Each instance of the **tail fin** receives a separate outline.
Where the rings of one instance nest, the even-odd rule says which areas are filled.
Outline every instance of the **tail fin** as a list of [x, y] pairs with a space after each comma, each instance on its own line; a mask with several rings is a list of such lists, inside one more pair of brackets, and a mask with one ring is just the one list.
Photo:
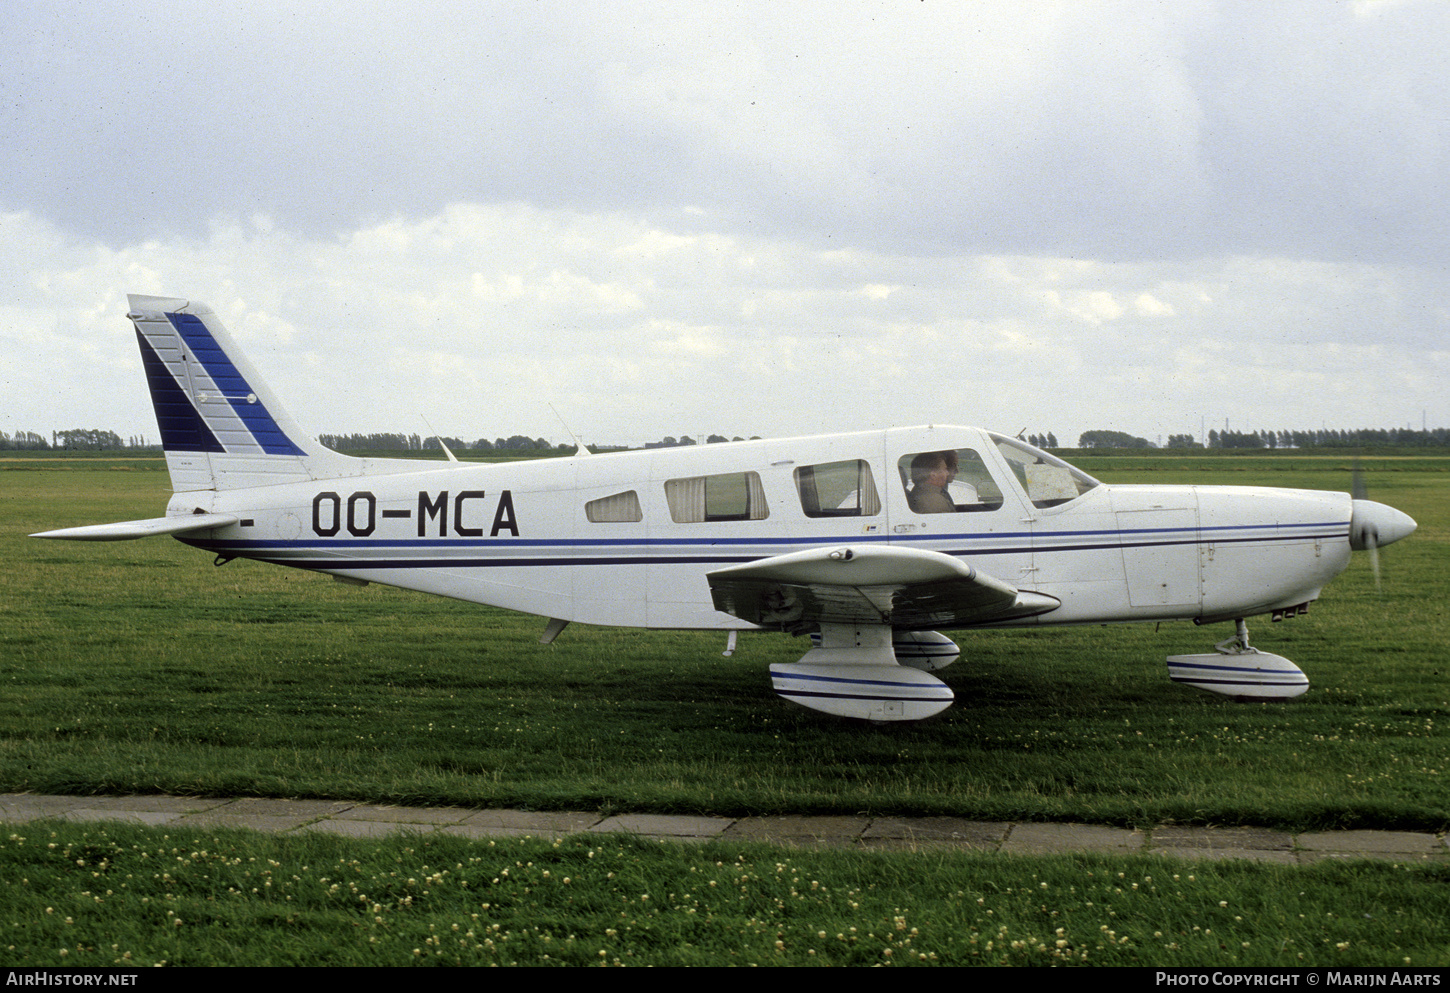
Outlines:
[[134, 323], [174, 491], [221, 490], [296, 482], [356, 474], [356, 460], [333, 452], [305, 434], [267, 388], [208, 306], [183, 299], [130, 295], [128, 317]]

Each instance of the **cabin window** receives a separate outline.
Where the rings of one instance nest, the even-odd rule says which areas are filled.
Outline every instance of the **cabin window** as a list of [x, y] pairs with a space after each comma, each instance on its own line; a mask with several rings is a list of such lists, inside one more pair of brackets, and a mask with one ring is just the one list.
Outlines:
[[1060, 459], [1024, 443], [998, 435], [992, 435], [999, 449], [1024, 490], [1035, 507], [1043, 509], [1065, 504], [1099, 485], [1098, 481]]
[[906, 454], [899, 460], [898, 467], [909, 508], [919, 514], [992, 511], [1001, 508], [1004, 496], [978, 453], [971, 449], [956, 449]]
[[597, 523], [616, 522], [638, 522], [643, 520], [642, 508], [636, 491], [631, 490], [587, 502], [585, 506], [586, 517], [589, 522]]
[[794, 478], [804, 513], [811, 518], [871, 516], [881, 513], [881, 503], [868, 462], [860, 459], [800, 467], [794, 470]]
[[692, 523], [714, 521], [760, 520], [768, 517], [768, 509], [758, 472], [724, 474], [668, 480], [664, 485], [671, 517], [677, 523]]

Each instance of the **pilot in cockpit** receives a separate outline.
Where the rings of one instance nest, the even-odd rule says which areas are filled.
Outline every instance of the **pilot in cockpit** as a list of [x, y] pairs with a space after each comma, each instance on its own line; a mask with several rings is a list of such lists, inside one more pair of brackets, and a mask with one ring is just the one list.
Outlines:
[[959, 469], [958, 453], [953, 450], [942, 451], [921, 453], [912, 460], [910, 467], [912, 487], [908, 494], [908, 505], [914, 512], [922, 514], [955, 512], [957, 508], [947, 492], [947, 488]]

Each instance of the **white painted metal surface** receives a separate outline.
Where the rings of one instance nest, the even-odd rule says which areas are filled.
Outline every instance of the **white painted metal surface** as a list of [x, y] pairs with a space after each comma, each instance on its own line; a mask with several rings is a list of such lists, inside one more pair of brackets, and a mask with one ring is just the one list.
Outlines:
[[1240, 654], [1211, 653], [1169, 656], [1167, 661], [1170, 678], [1174, 681], [1200, 689], [1246, 701], [1265, 701], [1291, 699], [1308, 691], [1309, 680], [1299, 667], [1281, 656], [1252, 649]]

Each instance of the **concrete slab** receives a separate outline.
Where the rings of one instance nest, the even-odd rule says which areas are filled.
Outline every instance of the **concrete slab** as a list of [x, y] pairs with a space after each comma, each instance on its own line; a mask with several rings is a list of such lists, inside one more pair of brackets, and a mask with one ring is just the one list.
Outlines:
[[1433, 834], [1409, 832], [1351, 830], [1330, 832], [1309, 832], [1298, 835], [1296, 839], [1299, 848], [1306, 851], [1363, 856], [1404, 854], [1425, 856], [1444, 855], [1448, 852], [1444, 843]]
[[105, 796], [76, 798], [76, 806], [64, 815], [66, 820], [82, 822], [118, 821], [156, 826], [178, 823], [185, 817], [229, 804], [228, 800], [217, 798], [196, 798], [165, 796], [134, 796]]
[[1144, 842], [1144, 834], [1139, 830], [1091, 825], [1064, 823], [1024, 823], [1013, 826], [999, 850], [1003, 853], [1018, 854], [1044, 854], [1089, 851], [1120, 853], [1141, 852]]
[[1170, 825], [1157, 827], [1152, 830], [1151, 847], [1155, 852], [1166, 851], [1171, 854], [1182, 854], [1171, 850], [1215, 851], [1219, 850], [1242, 851], [1293, 851], [1293, 836], [1287, 832], [1255, 827], [1195, 827]]
[[1304, 864], [1333, 859], [1379, 859], [1406, 862], [1450, 862], [1445, 836], [1422, 832], [1343, 831], [1306, 833], [1295, 838], [1286, 832], [1260, 828], [1155, 827], [1146, 843], [1143, 831], [1094, 825], [988, 822], [942, 817], [910, 818], [870, 818], [850, 816], [786, 816], [731, 818], [700, 816], [629, 814], [606, 817], [590, 812], [479, 811], [453, 807], [411, 808], [343, 801], [153, 796], [56, 796], [9, 792], [0, 796], [0, 822], [17, 823], [51, 817], [86, 822], [110, 820], [157, 826], [174, 825], [239, 827], [268, 831], [314, 830], [364, 839], [399, 832], [440, 832], [475, 838], [522, 836], [557, 838], [584, 832], [624, 832], [652, 838], [705, 841], [717, 838], [801, 846], [855, 846], [916, 851], [965, 849], [1030, 854], [1091, 851], [1156, 854], [1195, 859], [1243, 858], [1281, 864]]
[[0, 795], [0, 821], [22, 822], [31, 820], [49, 818], [59, 818], [75, 808], [85, 798], [28, 794], [11, 794]]
[[353, 802], [345, 801], [268, 799], [262, 798], [239, 798], [228, 803], [184, 817], [182, 823], [192, 826], [247, 827], [263, 830], [282, 831], [294, 829], [310, 822], [334, 815], [355, 806]]
[[746, 817], [737, 820], [719, 837], [728, 840], [756, 841], [790, 845], [857, 844], [870, 824], [870, 818], [842, 816], [781, 816]]
[[440, 826], [440, 832], [468, 837], [549, 837], [556, 838], [586, 831], [602, 819], [598, 813], [570, 812], [549, 812], [506, 810], [484, 810], [474, 812], [459, 824]]
[[95, 796], [74, 798], [78, 808], [98, 810], [121, 810], [130, 812], [187, 814], [199, 812], [225, 805], [234, 801], [227, 798], [202, 798], [161, 795], [129, 795], [125, 796]]
[[432, 834], [438, 832], [438, 826], [432, 824], [389, 821], [347, 820], [340, 818], [328, 818], [298, 827], [299, 832], [314, 832], [332, 834], [356, 838], [376, 838], [398, 834]]
[[974, 850], [997, 851], [1013, 825], [1007, 822], [985, 822], [947, 817], [924, 817], [920, 818], [874, 818], [861, 837], [866, 847], [899, 850], [919, 847], [951, 847]]
[[43, 818], [56, 818], [81, 822], [97, 822], [111, 820], [156, 826], [176, 822], [184, 816], [230, 802], [222, 799], [207, 799], [167, 796], [46, 796], [26, 794], [6, 794], [0, 797], [0, 821], [25, 821]]
[[141, 824], [151, 826], [160, 826], [179, 823], [184, 815], [180, 813], [171, 813], [125, 810], [121, 809], [88, 809], [73, 809], [64, 815], [64, 819], [71, 822], [115, 822]]
[[708, 840], [719, 836], [735, 822], [733, 818], [706, 816], [627, 814], [608, 817], [588, 829], [590, 833], [620, 832], [647, 837], [679, 839]]
[[1333, 861], [1376, 861], [1396, 863], [1405, 865], [1416, 864], [1426, 865], [1443, 864], [1447, 861], [1446, 856], [1420, 853], [1366, 852], [1362, 853], [1350, 852], [1315, 852], [1301, 851], [1296, 854], [1296, 864], [1307, 865]]
[[332, 816], [335, 820], [389, 822], [401, 824], [440, 825], [461, 823], [479, 812], [468, 808], [444, 807], [413, 808], [383, 805], [359, 804]]

